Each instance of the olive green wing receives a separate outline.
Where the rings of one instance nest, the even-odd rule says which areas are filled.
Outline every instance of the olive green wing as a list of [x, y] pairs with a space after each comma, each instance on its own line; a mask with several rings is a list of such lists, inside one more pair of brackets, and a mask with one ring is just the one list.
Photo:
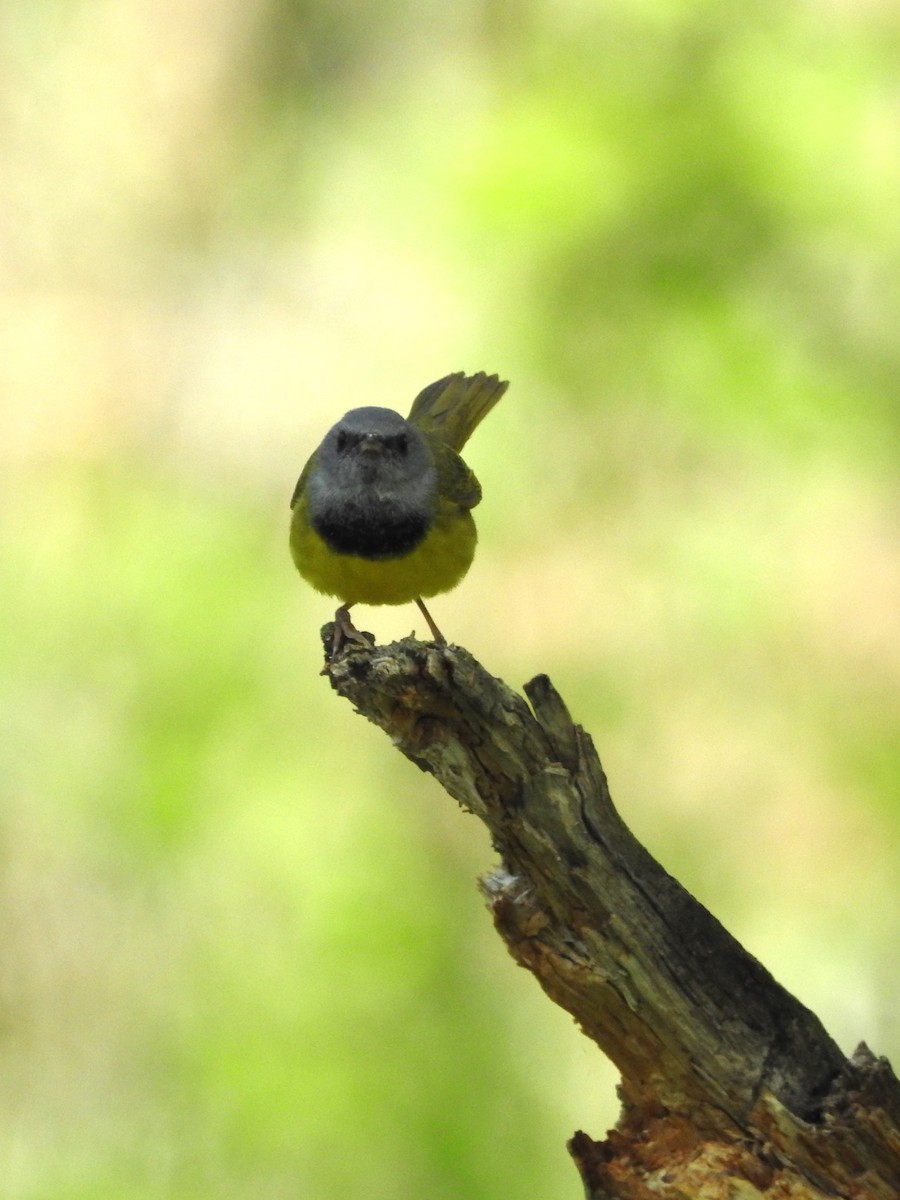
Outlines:
[[316, 458], [318, 452], [316, 450], [307, 462], [302, 471], [293, 492], [290, 503], [291, 511], [295, 508], [299, 499], [305, 490], [306, 483]]
[[437, 438], [458, 453], [478, 425], [499, 400], [508, 388], [508, 382], [500, 380], [496, 374], [488, 376], [483, 371], [468, 377], [462, 371], [447, 376], [426, 387], [415, 399], [408, 418], [427, 437]]
[[438, 478], [439, 505], [446, 510], [472, 509], [480, 502], [482, 495], [481, 485], [473, 472], [455, 452], [443, 445], [434, 446]]

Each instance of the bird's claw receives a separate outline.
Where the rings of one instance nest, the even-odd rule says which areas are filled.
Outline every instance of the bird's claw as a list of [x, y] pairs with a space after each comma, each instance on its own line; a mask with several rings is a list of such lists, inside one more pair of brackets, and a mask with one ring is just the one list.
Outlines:
[[341, 652], [347, 643], [354, 642], [362, 645], [369, 649], [374, 648], [375, 642], [371, 634], [357, 630], [353, 624], [347, 607], [341, 606], [335, 613], [332, 629], [331, 644], [327, 651], [326, 663], [320, 674], [328, 674], [331, 665]]

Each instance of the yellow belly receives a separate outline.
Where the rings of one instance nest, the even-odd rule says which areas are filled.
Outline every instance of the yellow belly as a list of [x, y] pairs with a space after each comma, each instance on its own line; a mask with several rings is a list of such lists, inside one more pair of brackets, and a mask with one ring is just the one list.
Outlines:
[[422, 542], [412, 551], [399, 559], [373, 560], [337, 553], [326, 545], [309, 523], [305, 503], [301, 497], [294, 510], [290, 535], [291, 554], [299, 572], [316, 590], [336, 597], [347, 606], [357, 603], [380, 605], [397, 605], [442, 593], [455, 587], [468, 571], [474, 556], [477, 537], [474, 521], [469, 511], [456, 508], [451, 512], [439, 513]]

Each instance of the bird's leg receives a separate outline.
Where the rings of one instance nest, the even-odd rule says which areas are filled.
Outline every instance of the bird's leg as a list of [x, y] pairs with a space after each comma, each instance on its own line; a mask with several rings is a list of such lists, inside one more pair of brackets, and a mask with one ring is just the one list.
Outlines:
[[421, 598], [416, 598], [415, 602], [419, 608], [427, 623], [435, 642], [442, 645], [446, 645], [446, 640], [434, 622]]
[[374, 647], [374, 642], [364, 633], [356, 629], [350, 618], [349, 605], [339, 607], [335, 612], [331, 654], [329, 658], [333, 659], [337, 656], [345, 641], [353, 641], [359, 643], [370, 649]]

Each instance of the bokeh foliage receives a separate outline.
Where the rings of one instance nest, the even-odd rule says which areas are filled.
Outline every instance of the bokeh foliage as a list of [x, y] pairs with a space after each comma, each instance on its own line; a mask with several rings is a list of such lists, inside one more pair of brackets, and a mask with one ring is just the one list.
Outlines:
[[[897, 1061], [900, 715], [900, 293], [900, 18], [892, 5], [698, 2], [410, 4], [32, 0], [0, 14], [0, 331], [3, 637], [0, 641], [0, 915], [5, 933], [0, 971], [0, 1192], [14, 1200], [174, 1197], [554, 1197], [579, 1192], [562, 1141], [579, 1125], [597, 1136], [615, 1117], [614, 1074], [503, 954], [473, 884], [492, 856], [479, 829], [333, 696], [318, 672], [317, 631], [330, 609], [294, 576], [286, 551], [287, 500], [304, 459], [330, 422], [353, 403], [407, 405], [420, 386], [452, 369], [500, 371], [513, 385], [467, 455], [485, 485], [479, 558], [461, 590], [434, 603], [438, 623], [512, 684], [547, 670], [596, 740], [624, 816], [649, 846], [824, 1021], [848, 1052], [860, 1038]], [[368, 610], [363, 622], [384, 638], [409, 632], [414, 611]]]

